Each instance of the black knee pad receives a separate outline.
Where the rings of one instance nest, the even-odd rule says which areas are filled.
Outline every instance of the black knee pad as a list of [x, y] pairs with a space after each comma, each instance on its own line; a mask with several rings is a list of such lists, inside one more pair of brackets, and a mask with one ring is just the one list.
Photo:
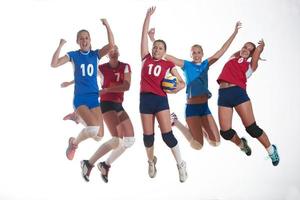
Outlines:
[[162, 133], [162, 137], [164, 142], [166, 143], [168, 147], [172, 148], [176, 146], [178, 143], [177, 139], [175, 138], [171, 130], [170, 132], [166, 133]]
[[145, 135], [145, 133], [143, 136], [144, 146], [148, 148], [152, 147], [154, 143], [154, 134], [149, 135]]
[[247, 127], [246, 126], [246, 130], [249, 134], [251, 136], [254, 138], [258, 138], [259, 137], [263, 134], [263, 130], [258, 126], [257, 125], [255, 121], [254, 123]]
[[220, 135], [226, 140], [231, 140], [234, 136], [235, 134], [236, 136], [236, 131], [231, 128], [229, 130], [225, 131], [220, 130]]

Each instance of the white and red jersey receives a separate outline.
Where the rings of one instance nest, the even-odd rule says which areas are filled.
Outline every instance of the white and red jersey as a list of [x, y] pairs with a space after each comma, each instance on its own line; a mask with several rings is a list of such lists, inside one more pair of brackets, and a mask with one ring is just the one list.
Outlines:
[[[126, 63], [120, 62], [119, 63], [118, 67], [114, 68], [111, 67], [109, 63], [104, 63], [106, 64], [99, 65], [99, 72], [102, 88], [107, 88], [123, 84], [124, 78], [124, 74], [127, 73], [131, 72], [130, 65]], [[112, 101], [118, 103], [122, 103], [123, 101], [124, 92], [113, 92], [109, 93], [109, 92], [100, 95], [100, 100], [103, 101]]]
[[252, 71], [250, 64], [247, 60], [241, 57], [236, 57], [238, 58], [233, 58], [228, 61], [223, 68], [223, 69], [217, 80], [218, 83], [223, 82], [221, 81], [226, 82], [237, 85], [238, 86], [244, 89], [246, 89], [246, 86], [247, 78], [251, 75]]
[[149, 54], [147, 54], [144, 58], [143, 60], [141, 74], [141, 80], [140, 85], [141, 87], [140, 92], [148, 92], [161, 96], [166, 96], [166, 94], [163, 90], [161, 84], [166, 74], [175, 66], [172, 62], [160, 59], [161, 60], [156, 60]]

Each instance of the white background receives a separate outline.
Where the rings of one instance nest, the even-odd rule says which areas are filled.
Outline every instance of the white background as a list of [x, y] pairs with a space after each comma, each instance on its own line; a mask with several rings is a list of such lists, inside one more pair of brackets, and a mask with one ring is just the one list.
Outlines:
[[[81, 0], [10, 0], [0, 2], [1, 43], [0, 114], [1, 129], [0, 134], [0, 200], [10, 200], [99, 199], [159, 200], [163, 199], [216, 200], [272, 199], [277, 200], [293, 200], [300, 199], [299, 124], [299, 104], [300, 68], [299, 64], [300, 44], [299, 36], [300, 2], [296, 0], [229, 0], [225, 1], [209, 0], [159, 0], [106, 0]], [[209, 102], [212, 113], [217, 121], [217, 85], [216, 80], [225, 62], [232, 53], [240, 49], [246, 41], [258, 42], [261, 37], [265, 39], [266, 45], [262, 57], [268, 60], [261, 63], [258, 69], [248, 82], [248, 92], [252, 101], [258, 125], [264, 129], [273, 143], [277, 144], [281, 158], [279, 166], [273, 167], [263, 147], [246, 133], [238, 117], [234, 116], [233, 128], [242, 136], [246, 136], [253, 151], [252, 157], [247, 157], [229, 142], [222, 140], [221, 146], [214, 148], [206, 143], [201, 151], [192, 150], [182, 135], [174, 129], [175, 134], [179, 141], [183, 157], [186, 161], [189, 177], [185, 184], [179, 183], [176, 165], [171, 153], [162, 141], [158, 128], [156, 132], [157, 177], [151, 180], [147, 174], [147, 161], [142, 139], [142, 130], [138, 111], [140, 71], [140, 42], [142, 25], [147, 8], [152, 5], [156, 5], [157, 9], [151, 20], [150, 27], [156, 27], [157, 37], [166, 40], [168, 47], [168, 52], [180, 58], [189, 59], [189, 50], [191, 45], [198, 43], [203, 46], [206, 58], [218, 50], [234, 30], [235, 21], [239, 20], [244, 24], [228, 52], [209, 70], [209, 86], [213, 96]], [[73, 79], [71, 63], [56, 69], [50, 67], [51, 59], [61, 37], [67, 40], [61, 55], [78, 48], [75, 41], [77, 30], [84, 28], [90, 31], [93, 49], [100, 48], [107, 43], [106, 32], [99, 19], [104, 17], [108, 19], [121, 53], [120, 60], [129, 63], [132, 69], [132, 85], [130, 91], [126, 93], [124, 105], [134, 124], [136, 139], [135, 145], [116, 161], [110, 171], [108, 184], [102, 182], [99, 171], [95, 168], [92, 172], [89, 184], [82, 179], [79, 162], [83, 159], [88, 159], [101, 143], [88, 140], [82, 143], [73, 161], [68, 161], [64, 155], [69, 136], [76, 136], [82, 127], [70, 121], [66, 122], [62, 120], [63, 116], [72, 111], [73, 88], [60, 89], [60, 82]], [[171, 110], [176, 112], [180, 119], [184, 119], [185, 93], [181, 93], [169, 96]], [[107, 129], [104, 141], [110, 137]], [[106, 57], [102, 62], [108, 61]]]

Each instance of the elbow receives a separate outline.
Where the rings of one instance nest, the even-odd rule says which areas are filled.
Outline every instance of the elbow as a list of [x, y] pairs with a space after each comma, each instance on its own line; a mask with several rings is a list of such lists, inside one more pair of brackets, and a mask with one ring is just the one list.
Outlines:
[[54, 63], [50, 63], [52, 64], [50, 65], [52, 68], [56, 68], [58, 65]]

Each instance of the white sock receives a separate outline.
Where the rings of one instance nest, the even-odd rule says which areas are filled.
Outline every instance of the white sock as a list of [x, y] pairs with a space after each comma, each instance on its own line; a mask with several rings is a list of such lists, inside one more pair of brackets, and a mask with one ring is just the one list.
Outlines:
[[113, 149], [116, 148], [119, 143], [118, 142], [119, 138], [115, 137], [113, 137], [113, 138], [102, 144], [93, 155], [89, 160], [89, 163], [92, 165], [99, 159], [107, 153]]
[[172, 152], [175, 159], [177, 163], [177, 164], [181, 164], [182, 162], [181, 154], [180, 151], [178, 143], [177, 145], [172, 148], [171, 149]]
[[272, 155], [274, 153], [274, 149], [273, 145], [271, 145], [267, 148], [266, 149], [269, 155]]
[[122, 141], [120, 141], [119, 146], [115, 149], [114, 149], [105, 162], [107, 165], [111, 165], [119, 156], [125, 152], [126, 148], [122, 143], [124, 142]]
[[174, 125], [182, 132], [186, 139], [190, 142], [193, 138], [193, 137], [188, 127], [184, 126], [179, 120], [175, 120], [177, 121], [174, 121]]

